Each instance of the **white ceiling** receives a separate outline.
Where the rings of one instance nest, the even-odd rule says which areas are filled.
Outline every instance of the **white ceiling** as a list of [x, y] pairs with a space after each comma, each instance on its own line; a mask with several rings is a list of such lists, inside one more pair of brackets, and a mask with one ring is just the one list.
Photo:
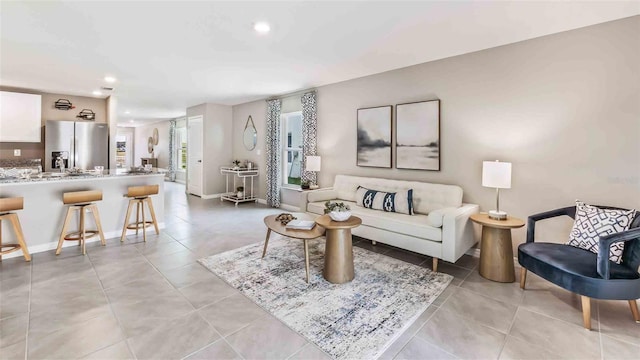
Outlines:
[[[0, 85], [74, 95], [92, 96], [90, 92], [105, 85], [104, 75], [114, 75], [118, 80], [114, 85], [118, 103], [119, 120], [124, 124], [133, 118], [155, 121], [184, 115], [187, 107], [207, 102], [231, 105], [337, 82], [608, 21], [640, 14], [640, 1], [532, 2], [417, 2], [381, 1], [335, 2], [240, 2], [3, 2], [0, 8]], [[270, 34], [261, 36], [252, 31], [253, 22], [267, 20], [273, 29]]]

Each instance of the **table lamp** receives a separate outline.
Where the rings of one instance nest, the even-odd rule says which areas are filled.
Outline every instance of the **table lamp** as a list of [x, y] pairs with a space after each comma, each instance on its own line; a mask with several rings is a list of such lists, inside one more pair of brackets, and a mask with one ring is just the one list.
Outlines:
[[503, 211], [500, 211], [499, 204], [499, 189], [507, 189], [511, 188], [511, 163], [507, 162], [501, 162], [497, 160], [495, 161], [483, 161], [482, 186], [487, 187], [496, 188], [496, 210], [492, 210], [488, 212], [489, 218], [497, 220], [507, 220], [507, 213]]
[[[306, 171], [315, 172], [319, 172], [321, 169], [321, 157], [319, 156], [306, 156], [306, 165], [305, 169]], [[314, 183], [315, 184], [310, 184], [309, 188], [312, 189], [316, 189], [319, 187], [318, 185]]]

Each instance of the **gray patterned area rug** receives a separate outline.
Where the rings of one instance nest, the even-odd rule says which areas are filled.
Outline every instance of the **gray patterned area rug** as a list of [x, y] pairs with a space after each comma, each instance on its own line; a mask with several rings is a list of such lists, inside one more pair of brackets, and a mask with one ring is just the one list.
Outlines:
[[293, 329], [336, 359], [369, 359], [378, 357], [437, 297], [448, 285], [452, 279], [450, 275], [438, 273], [354, 246], [355, 277], [352, 282], [340, 285], [328, 283], [322, 276], [324, 257], [324, 239], [309, 241], [310, 263], [310, 283], [306, 284], [303, 241], [276, 235], [271, 238], [266, 257], [261, 260], [263, 244], [258, 243], [198, 260], [203, 265]]

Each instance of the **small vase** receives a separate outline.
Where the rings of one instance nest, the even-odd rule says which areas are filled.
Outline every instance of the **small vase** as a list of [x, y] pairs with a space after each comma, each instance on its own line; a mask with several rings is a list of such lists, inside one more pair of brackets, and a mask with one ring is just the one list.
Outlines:
[[237, 194], [236, 194], [238, 198], [242, 198], [244, 197], [244, 193], [242, 191], [238, 191]]
[[329, 217], [334, 221], [344, 221], [348, 220], [351, 216], [351, 212], [349, 211], [332, 211], [330, 212], [329, 213]]

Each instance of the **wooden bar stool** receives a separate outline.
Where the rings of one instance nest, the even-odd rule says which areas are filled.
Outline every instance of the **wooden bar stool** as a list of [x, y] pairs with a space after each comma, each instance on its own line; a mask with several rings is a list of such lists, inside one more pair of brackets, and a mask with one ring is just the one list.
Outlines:
[[[21, 249], [24, 257], [26, 261], [30, 261], [31, 259], [28, 249], [24, 241], [24, 237], [17, 213], [10, 212], [23, 209], [23, 197], [15, 197], [13, 198], [0, 198], [0, 262], [2, 258], [2, 255], [10, 253]], [[11, 223], [17, 239], [18, 243], [16, 244], [11, 243], [5, 244], [2, 243], [2, 220], [9, 220]], [[6, 250], [2, 250], [5, 248], [9, 248]]]
[[[93, 202], [102, 200], [102, 191], [98, 190], [91, 190], [89, 191], [68, 192], [63, 194], [63, 204], [69, 205], [66, 215], [56, 251], [56, 255], [60, 255], [64, 241], [79, 241], [78, 245], [82, 247], [82, 255], [86, 254], [85, 240], [99, 234], [102, 246], [105, 246], [106, 244], [101, 224], [98, 208]], [[68, 228], [75, 210], [80, 211], [79, 220], [79, 227], [78, 231], [67, 233]], [[98, 230], [86, 229], [85, 224], [85, 215], [87, 210], [92, 212], [97, 229]]]
[[[145, 185], [143, 186], [128, 187], [128, 193], [124, 196], [130, 198], [121, 237], [121, 242], [125, 240], [126, 233], [128, 229], [134, 229], [137, 236], [139, 229], [142, 229], [144, 242], [146, 242], [146, 227], [153, 225], [157, 234], [159, 234], [159, 230], [152, 202], [151, 196], [159, 193], [159, 185]], [[152, 221], [146, 221], [145, 218], [144, 203], [147, 202]], [[133, 223], [129, 223], [132, 209], [135, 204], [136, 208], [136, 221]]]

